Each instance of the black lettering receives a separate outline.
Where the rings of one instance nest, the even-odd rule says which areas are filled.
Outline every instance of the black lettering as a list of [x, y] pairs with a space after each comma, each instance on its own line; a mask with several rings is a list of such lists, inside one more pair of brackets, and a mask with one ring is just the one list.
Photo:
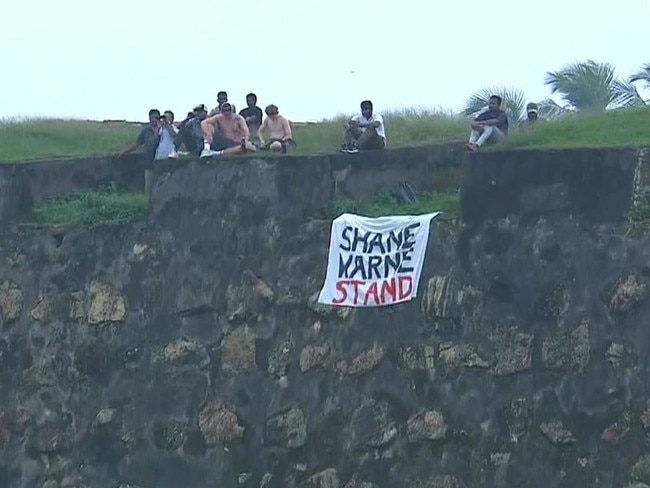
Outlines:
[[382, 278], [379, 268], [381, 266], [382, 260], [382, 256], [370, 256], [368, 260], [368, 273], [369, 279], [373, 279], [373, 270], [376, 275], [377, 280]]
[[406, 266], [406, 264], [411, 262], [411, 257], [412, 249], [408, 249], [410, 250], [403, 250], [401, 254], [402, 255], [401, 264], [398, 271], [400, 273], [406, 273], [413, 272], [414, 270], [413, 266]]
[[415, 235], [411, 230], [420, 227], [421, 223], [417, 222], [418, 223], [411, 224], [405, 227], [403, 233], [404, 231], [404, 243], [402, 247], [403, 250], [409, 250], [413, 248], [415, 244]]
[[350, 251], [351, 247], [350, 239], [347, 232], [353, 229], [351, 226], [346, 226], [348, 227], [345, 227], [341, 234], [342, 241], [343, 240], [347, 242], [347, 246], [346, 248], [343, 244], [339, 244], [340, 249], [344, 250], [345, 251]]
[[365, 269], [363, 256], [354, 256], [354, 267], [349, 277], [354, 278], [359, 272], [362, 279], [365, 280], [367, 279], [366, 269]]
[[363, 243], [363, 248], [362, 252], [366, 254], [367, 250], [368, 240], [370, 233], [368, 232], [361, 234], [359, 233], [359, 229], [355, 227], [354, 231], [354, 235], [351, 248], [353, 252], [357, 252], [357, 247], [359, 243]]
[[390, 253], [393, 251], [392, 247], [392, 243], [396, 244], [395, 245], [395, 251], [399, 250], [402, 244], [403, 238], [402, 231], [397, 232], [391, 231], [389, 234], [387, 241], [387, 250], [386, 252]]
[[383, 237], [381, 233], [375, 233], [368, 243], [368, 253], [376, 253], [375, 246], [379, 248], [381, 254], [384, 254], [386, 252], [382, 241], [382, 237]]
[[401, 253], [398, 252], [393, 255], [393, 258], [389, 255], [384, 256], [384, 277], [389, 277], [391, 272], [397, 273], [400, 267], [401, 263]]
[[339, 254], [339, 260], [338, 277], [339, 279], [344, 277], [349, 279], [349, 269], [352, 263], [353, 257], [352, 255], [348, 255], [347, 260], [344, 262], [342, 254]]

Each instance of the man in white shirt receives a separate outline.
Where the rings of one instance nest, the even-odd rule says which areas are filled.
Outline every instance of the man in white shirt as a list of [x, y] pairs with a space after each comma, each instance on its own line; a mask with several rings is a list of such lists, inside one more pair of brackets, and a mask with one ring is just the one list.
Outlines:
[[172, 111], [169, 110], [164, 112], [163, 116], [161, 118], [161, 124], [159, 130], [159, 137], [160, 135], [159, 143], [157, 147], [154, 160], [158, 160], [165, 159], [173, 153], [175, 149], [174, 142], [179, 130], [174, 124], [174, 115]]
[[366, 150], [377, 150], [386, 148], [386, 137], [383, 119], [380, 113], [373, 113], [373, 105], [371, 101], [366, 100], [361, 103], [361, 114], [355, 115], [348, 123], [345, 129], [345, 143], [341, 146], [340, 151], [352, 154]]

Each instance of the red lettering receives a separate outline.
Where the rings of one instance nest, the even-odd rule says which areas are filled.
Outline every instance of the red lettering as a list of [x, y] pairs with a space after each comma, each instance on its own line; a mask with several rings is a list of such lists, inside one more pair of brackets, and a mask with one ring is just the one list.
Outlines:
[[396, 281], [394, 277], [389, 280], [385, 280], [382, 282], [381, 293], [381, 303], [384, 304], [387, 300], [387, 295], [390, 297], [392, 302], [394, 302], [396, 298], [397, 294], [396, 285]]
[[[398, 276], [398, 299], [403, 300], [409, 297], [413, 290], [412, 276], [406, 275], [408, 276]], [[404, 284], [408, 284], [408, 287], [405, 291]]]
[[359, 288], [360, 284], [361, 286], [365, 285], [365, 282], [360, 280], [349, 280], [349, 283], [353, 285], [354, 287], [354, 298], [353, 303], [354, 305], [358, 304], [359, 292]]
[[373, 282], [369, 287], [367, 291], [366, 290], [366, 295], [364, 301], [364, 306], [367, 306], [369, 301], [369, 297], [372, 296], [376, 305], [380, 305], [380, 301], [378, 295], [378, 287], [377, 282]]
[[349, 283], [349, 280], [340, 280], [342, 281], [337, 281], [335, 287], [337, 291], [341, 294], [341, 298], [333, 298], [332, 301], [333, 304], [338, 305], [345, 302], [346, 301], [348, 296], [347, 291], [345, 285]]

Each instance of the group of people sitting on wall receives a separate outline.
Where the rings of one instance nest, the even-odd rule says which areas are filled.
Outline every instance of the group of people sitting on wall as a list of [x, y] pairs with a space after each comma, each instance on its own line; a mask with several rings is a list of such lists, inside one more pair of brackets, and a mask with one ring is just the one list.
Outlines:
[[[238, 154], [263, 150], [286, 152], [288, 145], [294, 144], [289, 121], [279, 113], [278, 107], [272, 104], [265, 108], [266, 118], [263, 117], [263, 112], [257, 105], [257, 97], [253, 92], [246, 96], [247, 107], [237, 113], [234, 104], [228, 101], [227, 93], [223, 91], [217, 95], [217, 106], [210, 111], [202, 104], [195, 107], [180, 123], [176, 124], [173, 112], [169, 110], [162, 113], [157, 109], [149, 110], [149, 124], [142, 129], [135, 142], [116, 154], [117, 158], [143, 147], [146, 159], [150, 162], [187, 155], [193, 155], [205, 158], [219, 155]], [[252, 132], [257, 134], [258, 142], [254, 145], [249, 139]], [[268, 142], [264, 137], [268, 132]]]
[[[279, 113], [278, 107], [272, 104], [265, 107], [266, 118], [257, 104], [257, 97], [253, 92], [246, 96], [247, 106], [237, 114], [234, 104], [228, 101], [228, 94], [223, 91], [217, 94], [217, 106], [209, 111], [203, 103], [194, 108], [180, 124], [175, 124], [173, 111], [161, 112], [153, 108], [149, 113], [149, 124], [142, 129], [135, 142], [115, 155], [119, 157], [142, 146], [148, 161], [176, 158], [182, 155], [193, 155], [205, 158], [221, 155], [231, 155], [256, 152], [262, 150], [286, 153], [288, 146], [295, 145], [289, 120]], [[343, 143], [340, 148], [341, 152], [353, 154], [362, 151], [383, 149], [388, 145], [382, 114], [375, 112], [371, 100], [366, 100], [360, 103], [360, 113], [352, 117], [345, 126]], [[508, 134], [509, 121], [505, 112], [501, 108], [502, 98], [494, 94], [489, 100], [488, 108], [472, 121], [469, 141], [466, 146], [469, 151], [475, 151], [485, 144], [498, 142]], [[527, 117], [521, 125], [528, 128], [537, 122], [538, 106], [531, 102], [527, 107]], [[254, 143], [250, 140], [251, 133], [256, 133], [258, 141]]]

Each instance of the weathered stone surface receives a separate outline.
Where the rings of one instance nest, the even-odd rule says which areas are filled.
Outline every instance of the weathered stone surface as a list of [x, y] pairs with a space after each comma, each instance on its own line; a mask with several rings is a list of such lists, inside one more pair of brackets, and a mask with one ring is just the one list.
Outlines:
[[4, 281], [0, 286], [0, 316], [5, 323], [15, 320], [19, 317], [22, 311], [24, 302], [23, 293], [18, 285], [10, 281]]
[[433, 369], [435, 365], [435, 350], [433, 346], [424, 344], [419, 346], [408, 346], [400, 348], [398, 352], [398, 364], [400, 368], [413, 371], [418, 370], [426, 370]]
[[126, 307], [124, 298], [118, 289], [110, 284], [94, 281], [89, 286], [86, 299], [88, 304], [87, 315], [88, 323], [95, 325], [112, 322], [119, 322], [124, 320], [126, 312]]
[[385, 353], [384, 349], [378, 346], [374, 346], [358, 355], [349, 362], [343, 361], [337, 363], [337, 370], [342, 373], [353, 376], [367, 373], [373, 370], [380, 364], [384, 357]]
[[241, 283], [237, 286], [229, 285], [226, 293], [227, 309], [227, 315], [230, 320], [245, 320], [255, 318], [261, 313], [265, 311], [275, 298], [275, 294], [271, 288], [262, 279], [258, 277], [250, 270], [245, 270], [242, 274]]
[[608, 348], [606, 352], [607, 361], [613, 366], [619, 366], [623, 360], [625, 353], [625, 348], [622, 344], [612, 343]]
[[465, 488], [465, 484], [456, 478], [450, 475], [446, 474], [444, 475], [438, 475], [424, 480], [420, 480], [416, 481], [413, 485], [414, 488]]
[[158, 449], [164, 450], [173, 451], [181, 447], [185, 441], [186, 435], [186, 427], [184, 423], [174, 420], [166, 420], [164, 421], [159, 421], [154, 423], [153, 430], [153, 437], [154, 443]]
[[215, 402], [209, 404], [201, 410], [198, 416], [198, 422], [199, 428], [207, 443], [229, 442], [243, 438], [245, 428], [239, 425], [237, 415], [225, 407], [223, 403], [219, 402]]
[[365, 481], [361, 481], [356, 475], [344, 485], [344, 488], [379, 488], [376, 484]]
[[234, 330], [225, 336], [221, 342], [221, 351], [222, 367], [224, 371], [237, 374], [247, 373], [256, 369], [256, 354], [255, 335], [250, 332], [247, 326], [243, 326]]
[[540, 429], [545, 436], [554, 444], [568, 444], [576, 442], [576, 438], [574, 436], [569, 430], [565, 428], [562, 422], [558, 420], [551, 421], [540, 424]]
[[349, 307], [333, 306], [319, 303], [318, 300], [320, 290], [311, 295], [308, 301], [308, 305], [311, 310], [319, 316], [325, 319], [338, 319], [342, 321], [346, 321], [350, 319], [354, 311], [354, 307]]
[[490, 363], [479, 355], [475, 346], [464, 344], [443, 343], [440, 345], [439, 358], [439, 362], [452, 366], [462, 366], [474, 368], [490, 368]]
[[646, 454], [641, 456], [632, 467], [630, 474], [633, 480], [648, 484], [650, 483], [650, 455]]
[[288, 411], [278, 415], [270, 419], [267, 423], [267, 433], [270, 443], [278, 442], [285, 447], [294, 448], [302, 446], [305, 442], [307, 437], [307, 425], [305, 417], [301, 409], [297, 408], [292, 408]]
[[268, 359], [268, 373], [275, 377], [280, 377], [286, 374], [289, 367], [291, 356], [294, 346], [293, 341], [289, 340], [281, 343], [274, 347], [269, 354]]
[[628, 275], [619, 279], [614, 285], [609, 301], [609, 307], [611, 312], [623, 315], [627, 314], [644, 302], [647, 296], [647, 285], [634, 275]]
[[530, 370], [532, 362], [532, 347], [533, 335], [521, 331], [515, 327], [506, 327], [498, 329], [494, 335], [497, 361], [493, 371], [497, 375], [507, 375], [522, 371]]
[[385, 402], [378, 402], [374, 400], [369, 400], [355, 411], [352, 417], [350, 425], [350, 440], [351, 446], [355, 449], [362, 449], [370, 447], [379, 447], [387, 444], [393, 440], [397, 435], [397, 427], [390, 414], [390, 406]]
[[302, 488], [339, 488], [340, 484], [338, 474], [335, 469], [330, 468], [320, 472], [312, 476], [303, 482], [300, 486]]
[[329, 344], [320, 344], [316, 345], [306, 345], [301, 352], [299, 362], [300, 370], [304, 373], [314, 368], [323, 366], [325, 361], [329, 355], [330, 351], [330, 347]]
[[422, 312], [424, 316], [433, 321], [440, 319], [446, 319], [457, 316], [458, 309], [457, 299], [458, 287], [453, 278], [446, 276], [433, 276], [428, 280], [421, 303]]
[[166, 345], [161, 352], [162, 359], [167, 362], [175, 365], [196, 364], [201, 368], [207, 366], [210, 362], [210, 358], [206, 351], [204, 346], [197, 341], [182, 337]]
[[516, 398], [511, 401], [507, 407], [505, 413], [506, 421], [510, 442], [516, 443], [526, 434], [530, 421], [530, 414], [531, 406], [529, 400], [525, 398]]
[[542, 357], [545, 367], [552, 369], [567, 367], [575, 367], [581, 371], [587, 366], [590, 358], [589, 324], [584, 322], [568, 334], [553, 336], [548, 337], [544, 339], [542, 349]]
[[603, 430], [600, 437], [603, 441], [616, 443], [620, 440], [631, 430], [632, 416], [631, 412], [625, 411], [614, 423]]
[[410, 417], [407, 422], [407, 435], [410, 442], [417, 442], [423, 440], [439, 440], [444, 438], [447, 431], [447, 426], [441, 412], [433, 410], [431, 411], [422, 411]]

